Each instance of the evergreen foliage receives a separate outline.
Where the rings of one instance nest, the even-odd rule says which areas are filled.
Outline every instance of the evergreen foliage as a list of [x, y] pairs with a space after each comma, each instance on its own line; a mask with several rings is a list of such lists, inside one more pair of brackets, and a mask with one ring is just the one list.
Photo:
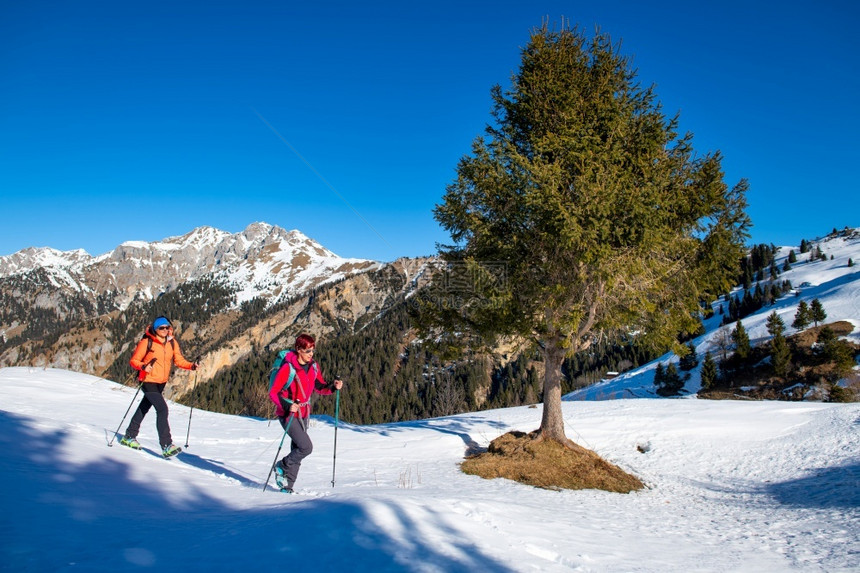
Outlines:
[[680, 358], [679, 365], [680, 370], [685, 371], [689, 371], [695, 368], [699, 364], [696, 348], [691, 340], [687, 345], [687, 353]]
[[625, 341], [621, 340], [613, 342], [603, 339], [593, 344], [586, 350], [581, 351], [563, 361], [562, 371], [564, 375], [563, 392], [568, 392], [574, 389], [589, 385], [599, 381], [610, 371], [621, 372], [648, 363], [664, 353], [666, 349], [654, 350], [633, 340]]
[[747, 235], [746, 180], [729, 189], [724, 182], [719, 152], [696, 157], [690, 135], [677, 135], [678, 119], [665, 117], [652, 88], [642, 88], [629, 61], [604, 33], [588, 39], [578, 30], [550, 31], [546, 25], [533, 32], [508, 90], [492, 89], [494, 125], [487, 127], [487, 137], [475, 139], [471, 154], [460, 161], [456, 177], [434, 215], [454, 241], [439, 250], [449, 269], [463, 270], [470, 279], [470, 292], [454, 293], [443, 271], [422, 306], [422, 325], [428, 333], [433, 326], [442, 326], [442, 339], [453, 349], [462, 346], [466, 334], [475, 342], [494, 346], [501, 338], [533, 344], [542, 355], [544, 366], [542, 436], [566, 442], [561, 407], [562, 362], [606, 335], [632, 331], [641, 333], [639, 342], [656, 349], [677, 345], [678, 334], [696, 330], [699, 300], [711, 300], [731, 286]]
[[798, 330], [804, 330], [812, 323], [811, 311], [807, 303], [802, 300], [799, 304], [791, 326]]
[[[80, 323], [96, 317], [103, 298], [94, 303], [81, 292], [68, 292], [57, 287], [49, 271], [42, 267], [31, 271], [0, 279], [0, 324], [21, 324], [25, 327], [15, 335], [0, 340], [0, 353], [8, 347], [19, 345], [26, 341], [37, 342], [37, 347], [48, 347], [54, 344], [60, 336]], [[44, 297], [48, 299], [54, 298], [57, 302], [56, 308], [47, 308], [35, 302]], [[16, 296], [12, 293], [27, 293], [26, 297]]]
[[654, 385], [659, 388], [663, 385], [665, 378], [665, 368], [662, 362], [658, 362], [655, 368]]
[[[453, 363], [443, 364], [433, 354], [432, 345], [403, 342], [412, 339], [411, 321], [405, 301], [401, 301], [379, 318], [354, 335], [345, 332], [318, 340], [316, 358], [327, 380], [339, 376], [346, 382], [341, 395], [340, 415], [343, 420], [359, 424], [374, 424], [427, 418], [483, 409], [533, 403], [541, 398], [538, 371], [530, 357], [521, 356], [499, 369], [485, 357], [469, 356]], [[221, 371], [211, 382], [198, 385], [195, 395], [183, 398], [183, 402], [216, 411], [271, 418], [275, 408], [267, 397], [269, 369], [279, 348], [258, 349], [244, 360]], [[333, 401], [316, 396], [314, 413], [334, 415]]]
[[772, 339], [770, 344], [771, 352], [771, 363], [775, 375], [782, 378], [787, 376], [791, 368], [791, 354], [786, 340], [782, 333], [782, 330], [777, 330]]
[[824, 326], [819, 333], [818, 342], [821, 346], [821, 350], [825, 359], [834, 363], [835, 369], [838, 376], [845, 376], [853, 369], [856, 364], [853, 350], [849, 344], [842, 340], [840, 340], [830, 328]]
[[783, 378], [788, 375], [791, 365], [790, 363], [791, 359], [790, 350], [783, 334], [785, 330], [785, 326], [784, 322], [774, 310], [768, 317], [766, 325], [767, 330], [773, 337], [770, 344], [771, 348], [771, 362], [775, 375]]
[[740, 260], [740, 272], [737, 282], [743, 286], [745, 290], [749, 290], [753, 283], [763, 279], [763, 271], [767, 269], [771, 280], [776, 280], [779, 275], [779, 271], [775, 264], [775, 256], [778, 250], [774, 245], [759, 244], [750, 248], [749, 254]]
[[810, 308], [810, 317], [817, 328], [819, 323], [824, 321], [827, 316], [822, 304], [819, 299], [816, 298], [811, 301]]
[[702, 389], [707, 390], [713, 388], [716, 384], [719, 376], [716, 362], [712, 358], [709, 351], [706, 353], [702, 363], [702, 367], [700, 372]]
[[744, 360], [750, 355], [751, 347], [749, 337], [740, 319], [736, 324], [735, 329], [732, 331], [731, 336], [735, 344], [735, 354], [740, 360]]
[[781, 317], [774, 310], [768, 317], [766, 321], [766, 328], [769, 334], [775, 336], [781, 334], [785, 331], [785, 324]]
[[670, 362], [662, 372], [659, 378], [659, 383], [655, 372], [655, 385], [657, 385], [657, 394], [664, 396], [674, 396], [679, 395], [684, 386], [684, 382], [681, 377], [675, 364]]
[[765, 285], [757, 284], [755, 289], [751, 290], [745, 290], [742, 296], [730, 296], [729, 301], [728, 312], [724, 314], [722, 324], [730, 324], [746, 317], [762, 308], [766, 305], [773, 304], [774, 302], [792, 289], [790, 281], [785, 280], [780, 283], [773, 282]]

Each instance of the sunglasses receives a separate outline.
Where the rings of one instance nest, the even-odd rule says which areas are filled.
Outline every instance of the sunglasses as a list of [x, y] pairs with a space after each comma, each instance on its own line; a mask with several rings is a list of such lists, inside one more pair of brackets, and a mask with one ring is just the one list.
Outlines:
[[314, 353], [315, 349], [313, 348], [309, 348], [307, 349], [303, 349], [297, 350], [300, 352], [305, 354]]
[[157, 330], [168, 330], [169, 328], [169, 326], [161, 326], [156, 329]]

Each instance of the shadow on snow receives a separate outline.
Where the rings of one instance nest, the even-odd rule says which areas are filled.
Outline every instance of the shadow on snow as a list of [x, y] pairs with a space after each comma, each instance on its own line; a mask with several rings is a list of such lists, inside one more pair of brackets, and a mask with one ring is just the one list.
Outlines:
[[[28, 418], [0, 411], [0, 432], [2, 484], [0, 498], [4, 511], [0, 520], [0, 559], [9, 570], [59, 570], [69, 568], [92, 571], [110, 571], [143, 569], [228, 571], [288, 567], [377, 572], [424, 571], [508, 573], [510, 569], [474, 547], [446, 523], [444, 517], [428, 506], [419, 521], [394, 504], [370, 499], [367, 507], [344, 501], [321, 499], [302, 500], [270, 509], [235, 509], [192, 485], [191, 494], [178, 501], [161, 490], [166, 484], [150, 483], [133, 478], [133, 465], [107, 458], [81, 464], [63, 463], [61, 451], [75, 447], [69, 430], [41, 430]], [[184, 453], [181, 461], [202, 470], [226, 473], [222, 464]], [[244, 486], [263, 486], [241, 475], [227, 472]], [[443, 549], [428, 540], [445, 538]], [[379, 509], [385, 516], [385, 523], [378, 525]], [[430, 529], [438, 535], [424, 535]], [[458, 432], [454, 428], [439, 431]]]
[[806, 476], [782, 482], [769, 484], [765, 488], [765, 492], [781, 503], [789, 505], [807, 508], [860, 508], [860, 462], [849, 465], [821, 468]]

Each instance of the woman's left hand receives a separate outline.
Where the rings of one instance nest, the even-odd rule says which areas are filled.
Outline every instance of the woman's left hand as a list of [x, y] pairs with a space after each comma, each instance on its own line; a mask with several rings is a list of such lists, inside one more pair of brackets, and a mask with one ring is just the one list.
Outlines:
[[343, 385], [343, 381], [339, 379], [336, 379], [334, 382], [334, 386], [336, 390], [340, 390], [341, 389]]

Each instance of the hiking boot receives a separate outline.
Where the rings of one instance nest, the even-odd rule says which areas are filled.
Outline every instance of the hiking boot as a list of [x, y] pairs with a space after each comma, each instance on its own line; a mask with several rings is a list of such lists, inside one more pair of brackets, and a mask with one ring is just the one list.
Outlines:
[[164, 447], [162, 453], [163, 457], [167, 458], [177, 454], [181, 452], [181, 448], [173, 444]]
[[286, 469], [283, 460], [279, 460], [275, 466], [275, 480], [278, 487], [283, 491], [289, 489], [292, 493], [291, 484], [287, 484]]
[[135, 438], [131, 438], [123, 436], [120, 441], [121, 444], [134, 449], [141, 449], [141, 445], [139, 443]]

